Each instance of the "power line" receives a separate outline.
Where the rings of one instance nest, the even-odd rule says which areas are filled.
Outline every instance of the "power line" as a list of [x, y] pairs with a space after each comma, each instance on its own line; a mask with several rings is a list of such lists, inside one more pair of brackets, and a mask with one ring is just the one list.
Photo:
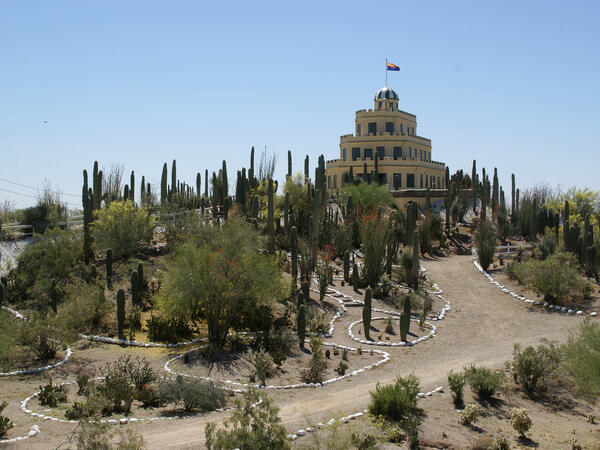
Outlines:
[[[0, 187], [0, 191], [17, 195], [20, 195], [25, 197], [32, 198], [37, 200], [40, 199], [36, 196], [22, 193], [5, 189], [1, 188]], [[78, 207], [80, 207], [76, 204], [75, 204], [68, 202], [64, 202], [71, 206]]]
[[[40, 189], [41, 188], [31, 186], [16, 182], [5, 179], [0, 177], [0, 181], [2, 181], [11, 184], [27, 188], [32, 189], [39, 191]], [[78, 195], [58, 192], [62, 195], [78, 198], [82, 196]]]

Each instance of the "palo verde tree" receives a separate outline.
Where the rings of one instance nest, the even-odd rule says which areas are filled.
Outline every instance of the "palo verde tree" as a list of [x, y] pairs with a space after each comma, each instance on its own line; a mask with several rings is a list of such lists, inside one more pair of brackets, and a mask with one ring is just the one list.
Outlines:
[[159, 295], [159, 308], [168, 317], [189, 317], [195, 321], [206, 321], [209, 343], [214, 348], [219, 349], [224, 346], [228, 332], [232, 329], [253, 329], [263, 319], [257, 315], [266, 308], [270, 308], [284, 297], [284, 289], [278, 267], [274, 257], [258, 252], [263, 245], [263, 238], [253, 226], [240, 219], [233, 218], [219, 227], [207, 225], [199, 233], [195, 242], [190, 242], [181, 248], [165, 269], [164, 283]]

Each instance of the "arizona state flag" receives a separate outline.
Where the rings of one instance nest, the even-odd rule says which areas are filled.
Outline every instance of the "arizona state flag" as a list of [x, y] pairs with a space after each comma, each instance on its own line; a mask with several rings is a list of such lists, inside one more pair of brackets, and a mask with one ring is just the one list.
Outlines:
[[396, 65], [391, 63], [387, 63], [387, 70], [390, 71], [398, 71], [400, 70], [399, 66]]

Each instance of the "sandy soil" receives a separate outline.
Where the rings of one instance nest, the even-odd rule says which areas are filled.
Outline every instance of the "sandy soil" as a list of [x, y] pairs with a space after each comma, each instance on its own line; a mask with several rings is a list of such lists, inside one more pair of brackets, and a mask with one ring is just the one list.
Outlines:
[[[424, 392], [445, 384], [449, 370], [459, 371], [471, 364], [501, 367], [506, 360], [511, 358], [514, 343], [525, 345], [538, 343], [541, 338], [562, 341], [567, 337], [570, 329], [582, 321], [582, 317], [566, 316], [529, 309], [491, 285], [472, 265], [470, 255], [425, 260], [424, 265], [452, 303], [452, 310], [443, 321], [437, 321], [438, 333], [436, 337], [414, 347], [384, 348], [393, 355], [389, 363], [349, 379], [320, 388], [270, 392], [280, 409], [280, 416], [288, 430], [293, 431], [338, 415], [349, 414], [366, 408], [369, 402], [369, 393], [377, 383], [390, 383], [398, 376], [413, 373], [419, 377]], [[578, 429], [578, 437], [584, 446], [599, 441], [598, 426], [586, 424], [585, 418], [570, 409], [551, 414], [544, 406], [530, 405], [535, 424], [529, 436], [541, 448], [564, 448], [572, 429]], [[231, 413], [223, 412], [200, 417], [159, 423], [128, 425], [142, 434], [149, 448], [198, 448], [203, 446], [205, 422], [222, 422]], [[457, 423], [449, 392], [442, 393], [419, 401], [427, 415], [420, 433], [424, 439], [441, 439], [444, 431], [448, 436], [447, 443], [463, 449], [478, 433], [467, 429]], [[49, 374], [57, 381], [74, 379], [77, 370], [84, 370], [107, 358], [115, 358], [124, 353], [140, 354], [152, 359], [153, 364], [159, 369], [168, 357], [183, 352], [163, 349], [123, 349], [113, 346], [86, 343], [77, 348], [72, 362]], [[18, 411], [18, 402], [36, 390], [43, 376], [5, 378], [0, 385], [0, 397], [10, 402], [6, 412], [15, 422], [15, 429], [9, 435], [18, 435], [40, 421]], [[74, 427], [70, 425], [42, 422], [40, 436], [21, 444], [20, 448], [49, 448], [58, 446]], [[361, 316], [360, 308], [348, 308], [348, 313], [336, 322], [334, 337], [328, 341], [353, 346], [357, 344], [347, 336], [347, 326]], [[502, 409], [497, 413], [492, 410], [479, 426], [494, 433]], [[352, 295], [352, 290], [346, 286], [340, 289]]]

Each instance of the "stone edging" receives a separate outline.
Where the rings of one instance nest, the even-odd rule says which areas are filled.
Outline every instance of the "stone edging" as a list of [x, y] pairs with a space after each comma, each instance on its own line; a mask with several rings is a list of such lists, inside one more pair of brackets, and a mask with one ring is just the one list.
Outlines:
[[[344, 375], [326, 380], [322, 383], [300, 383], [288, 385], [270, 385], [262, 386], [257, 384], [243, 383], [231, 380], [218, 380], [208, 377], [177, 372], [169, 367], [171, 362], [184, 357], [185, 355], [203, 348], [207, 346], [201, 346], [190, 350], [182, 354], [176, 356], [170, 359], [165, 363], [164, 368], [170, 374], [216, 382], [229, 385], [240, 386], [242, 389], [229, 389], [235, 392], [244, 392], [245, 388], [254, 387], [264, 389], [291, 389], [315, 387], [320, 387], [360, 374], [385, 363], [392, 359], [389, 353], [379, 350], [372, 350], [372, 352], [382, 355], [384, 357], [376, 362], [356, 370]], [[332, 343], [323, 343], [323, 346], [337, 348], [354, 352], [358, 352], [356, 348]]]
[[[355, 341], [368, 345], [395, 347], [413, 346], [434, 337], [438, 329], [433, 325], [427, 322], [424, 323], [430, 327], [431, 327], [431, 331], [425, 336], [418, 338], [413, 341], [401, 342], [396, 342], [378, 341], [372, 340], [362, 339], [354, 335], [351, 329], [356, 325], [364, 321], [361, 319], [351, 323], [348, 328], [348, 336]], [[386, 319], [388, 317], [381, 316], [379, 317], [373, 317], [372, 320]], [[412, 318], [410, 320], [418, 322], [418, 319]]]
[[[32, 369], [21, 369], [9, 372], [0, 372], [0, 377], [8, 376], [21, 375], [26, 375], [31, 374], [38, 373], [52, 369], [62, 365], [68, 362], [72, 356], [73, 352], [70, 346], [67, 346], [65, 358], [57, 363], [36, 368]], [[27, 320], [23, 315], [16, 311], [6, 306], [2, 306], [2, 308], [8, 311], [12, 314], [17, 318], [21, 320]]]
[[31, 438], [35, 437], [40, 431], [39, 425], [36, 424], [31, 427], [29, 433], [28, 431], [27, 435], [15, 437], [15, 438], [4, 439], [0, 439], [0, 444], [7, 443], [13, 443], [22, 441]]
[[[368, 413], [367, 408], [358, 412], [351, 414], [347, 416], [343, 416], [339, 418], [333, 418], [328, 421], [327, 424], [321, 423], [317, 423], [316, 427], [319, 429], [327, 425], [332, 425], [337, 422], [345, 423], [349, 423], [349, 421], [354, 420], [363, 416]], [[305, 436], [309, 433], [316, 431], [316, 429], [312, 427], [308, 427], [305, 429], [298, 429], [295, 433], [291, 433], [287, 434], [287, 438], [291, 440], [295, 440], [300, 437]], [[429, 397], [436, 393], [443, 393], [443, 387], [439, 386], [433, 390], [426, 393], [421, 392], [417, 394], [417, 398], [422, 398]]]
[[502, 285], [498, 282], [486, 271], [482, 267], [479, 263], [476, 249], [472, 246], [472, 260], [474, 267], [487, 278], [489, 282], [499, 288], [503, 292], [520, 301], [538, 306], [546, 307], [553, 312], [560, 312], [571, 315], [573, 314], [580, 315], [586, 315], [592, 317], [599, 315], [595, 312], [588, 313], [581, 310], [575, 311], [566, 307], [561, 307], [558, 305], [553, 305], [546, 302], [535, 301], [527, 298], [516, 293]]

